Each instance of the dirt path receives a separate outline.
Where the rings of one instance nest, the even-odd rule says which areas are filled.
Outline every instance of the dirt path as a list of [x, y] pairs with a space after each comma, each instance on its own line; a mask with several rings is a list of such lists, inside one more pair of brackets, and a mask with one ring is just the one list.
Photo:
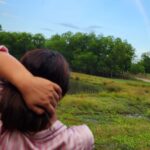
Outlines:
[[148, 79], [136, 77], [135, 79], [140, 80], [146, 82], [150, 82], [150, 79]]

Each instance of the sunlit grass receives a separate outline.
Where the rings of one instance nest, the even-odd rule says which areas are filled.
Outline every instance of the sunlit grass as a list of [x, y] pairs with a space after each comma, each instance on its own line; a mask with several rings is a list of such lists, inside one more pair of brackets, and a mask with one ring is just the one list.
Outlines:
[[87, 124], [91, 129], [94, 135], [95, 139], [95, 149], [100, 150], [135, 150], [133, 149], [141, 150], [150, 149], [150, 83], [146, 83], [141, 81], [131, 80], [110, 79], [77, 73], [73, 73], [71, 77], [72, 81], [74, 82], [71, 86], [71, 94], [68, 94], [60, 103], [58, 109], [58, 113], [59, 119], [63, 121], [66, 125], [74, 125]]

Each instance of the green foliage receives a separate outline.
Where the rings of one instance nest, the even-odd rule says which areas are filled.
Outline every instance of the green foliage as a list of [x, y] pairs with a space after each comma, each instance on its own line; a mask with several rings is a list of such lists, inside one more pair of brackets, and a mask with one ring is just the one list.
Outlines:
[[122, 76], [124, 72], [130, 71], [129, 70], [134, 54], [134, 50], [130, 44], [129, 44], [125, 41], [123, 41], [119, 38], [115, 38], [111, 36], [105, 37], [101, 35], [97, 36], [93, 33], [88, 34], [82, 33], [79, 32], [74, 34], [70, 32], [68, 32], [61, 35], [55, 35], [50, 38], [46, 43], [46, 47], [60, 51], [66, 58], [69, 62], [70, 65], [73, 70], [86, 73], [98, 75], [111, 76]]
[[2, 31], [2, 25], [0, 23], [0, 31]]
[[45, 39], [42, 34], [37, 34], [33, 35], [29, 33], [21, 32], [23, 33], [9, 32], [5, 32], [1, 31], [0, 34], [0, 43], [6, 45], [10, 49], [10, 53], [18, 58], [19, 58], [27, 51], [36, 48], [47, 48], [61, 52], [65, 57], [69, 63], [72, 70], [96, 75], [108, 76], [112, 77], [117, 76], [123, 76], [124, 73], [129, 71], [134, 54], [134, 50], [132, 46], [125, 41], [123, 41], [119, 38], [115, 38], [111, 36], [104, 37], [102, 34], [97, 36], [93, 33], [88, 34], [79, 32], [74, 34], [70, 32], [67, 32], [60, 35], [59, 34], [53, 35], [50, 39]]
[[96, 69], [97, 60], [97, 56], [91, 52], [85, 52], [87, 53], [83, 52], [79, 52], [81, 53], [75, 53], [74, 58], [76, 59], [72, 60], [72, 61], [71, 63], [73, 68], [76, 70], [80, 71], [81, 72], [90, 73], [88, 74], [93, 74], [95, 73], [97, 68]]
[[34, 45], [35, 48], [43, 48], [45, 45], [45, 39], [43, 35], [38, 33], [38, 34], [33, 35], [32, 37], [32, 41]]
[[9, 49], [11, 54], [18, 58], [20, 58], [23, 54], [29, 50], [36, 48], [39, 48], [44, 47], [45, 41], [45, 37], [44, 39], [43, 35], [39, 34], [32, 35], [32, 34], [24, 32], [19, 33], [15, 32], [0, 32], [0, 43], [7, 46]]
[[137, 62], [139, 63], [134, 63], [131, 65], [130, 72], [134, 74], [143, 73], [145, 72], [145, 68], [141, 62]]
[[142, 55], [142, 59], [141, 62], [143, 65], [145, 69], [146, 74], [147, 73], [150, 73], [150, 57], [149, 53], [145, 53]]

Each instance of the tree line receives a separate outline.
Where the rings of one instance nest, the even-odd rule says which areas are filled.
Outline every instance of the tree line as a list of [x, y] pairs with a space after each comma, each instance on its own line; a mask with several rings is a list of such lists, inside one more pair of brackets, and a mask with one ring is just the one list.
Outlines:
[[0, 36], [0, 44], [6, 45], [9, 49], [11, 54], [18, 58], [19, 58], [27, 51], [37, 48], [46, 48], [58, 51], [63, 54], [69, 63], [70, 64], [70, 68], [74, 71], [103, 76], [111, 77], [122, 76], [128, 72], [135, 73], [150, 73], [150, 57], [149, 53], [143, 53], [142, 58], [139, 62], [134, 63], [133, 60], [135, 56], [135, 49], [127, 41], [120, 38], [116, 38], [112, 36], [97, 35], [93, 33], [88, 33], [90, 34], [78, 32], [76, 33], [68, 32], [61, 34], [55, 34], [49, 38], [45, 38], [42, 34], [34, 34], [23, 32], [6, 32], [1, 29]]

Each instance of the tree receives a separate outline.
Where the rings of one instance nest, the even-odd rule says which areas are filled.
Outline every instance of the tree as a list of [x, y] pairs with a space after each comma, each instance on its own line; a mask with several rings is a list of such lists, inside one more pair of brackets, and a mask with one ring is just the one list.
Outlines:
[[[70, 65], [73, 70], [97, 75], [108, 76], [112, 77], [115, 76], [122, 76], [124, 72], [128, 72], [131, 67], [133, 56], [134, 58], [134, 49], [127, 41], [123, 41], [119, 38], [115, 38], [112, 36], [106, 36], [100, 35], [96, 36], [94, 33], [90, 33], [90, 34], [78, 32], [74, 34], [71, 32], [67, 32], [60, 35], [58, 34], [53, 35], [51, 38], [47, 39], [46, 40], [42, 34], [37, 34], [33, 35], [29, 33], [24, 32], [20, 33], [14, 32], [6, 32], [2, 31], [0, 34], [0, 43], [5, 44], [9, 48], [11, 53], [18, 58], [23, 55], [26, 51], [36, 48], [43, 48], [43, 47], [59, 51], [66, 58]], [[150, 67], [146, 64], [150, 64], [148, 61], [147, 55], [143, 57], [143, 65], [146, 69], [147, 72]], [[137, 67], [136, 66], [132, 66], [132, 69]]]
[[150, 73], [150, 54], [148, 53], [144, 53], [142, 54], [142, 58], [141, 62], [143, 65], [145, 69], [146, 74], [147, 73]]
[[96, 70], [97, 56], [91, 52], [85, 52], [87, 53], [83, 52], [80, 52], [80, 54], [76, 54], [75, 57], [76, 58], [72, 61], [73, 67], [74, 69], [79, 71], [82, 72], [91, 74], [95, 74]]
[[45, 39], [43, 35], [39, 33], [34, 35], [33, 34], [32, 41], [34, 45], [34, 47], [39, 48], [43, 48], [45, 44]]
[[2, 25], [0, 23], [0, 31], [2, 31]]
[[23, 33], [11, 32], [0, 32], [0, 43], [4, 44], [5, 45], [9, 48], [11, 54], [18, 58], [20, 58], [25, 52], [34, 48], [34, 46], [32, 40], [32, 35], [29, 33], [21, 32]]
[[130, 67], [131, 67], [132, 61], [134, 54], [134, 50], [130, 44], [128, 44], [125, 40], [124, 42], [119, 38], [118, 38], [114, 40], [114, 45], [108, 56], [110, 64], [111, 76], [115, 75], [119, 76], [124, 74], [122, 73], [129, 71]]
[[142, 63], [140, 62], [136, 63], [134, 63], [131, 65], [130, 72], [134, 74], [143, 73], [145, 73], [145, 69]]
[[58, 34], [52, 36], [50, 39], [46, 40], [45, 47], [50, 49], [59, 51], [67, 60], [70, 64], [71, 66], [71, 62], [73, 58], [73, 53], [74, 49], [72, 45], [72, 41], [73, 37], [72, 39], [73, 34], [70, 32], [66, 32], [68, 33], [63, 33], [62, 35], [58, 35]]
[[113, 68], [111, 67], [113, 67], [113, 63], [111, 63], [115, 60], [112, 60], [111, 54], [114, 47], [114, 38], [111, 36], [105, 37], [101, 35], [99, 36], [98, 37], [97, 46], [97, 50], [95, 52], [97, 53], [98, 57], [98, 64], [97, 62], [98, 68], [98, 74], [105, 76], [110, 76], [111, 73]]

